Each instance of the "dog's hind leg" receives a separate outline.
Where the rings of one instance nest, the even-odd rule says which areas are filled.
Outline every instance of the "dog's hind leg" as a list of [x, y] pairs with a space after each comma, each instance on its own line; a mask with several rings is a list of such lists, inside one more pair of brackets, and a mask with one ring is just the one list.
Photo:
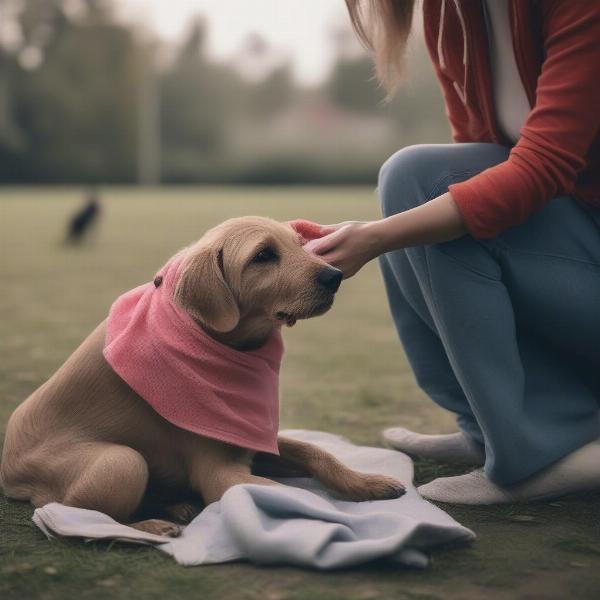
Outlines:
[[331, 489], [339, 494], [342, 499], [357, 501], [390, 499], [400, 497], [406, 489], [399, 481], [387, 476], [355, 471], [346, 466], [329, 453], [313, 444], [279, 436], [278, 443], [281, 460], [285, 463], [309, 473]]
[[149, 477], [148, 466], [142, 455], [130, 447], [109, 443], [91, 442], [78, 445], [70, 451], [71, 458], [67, 464], [60, 465], [67, 478], [64, 485], [64, 495], [62, 501], [66, 505], [100, 511], [119, 521], [127, 520], [138, 507], [145, 492]]
[[[62, 502], [66, 505], [94, 510], [105, 513], [117, 521], [124, 522], [128, 521], [139, 507], [148, 484], [149, 472], [147, 462], [140, 453], [129, 447], [116, 444], [95, 442], [84, 444], [72, 451], [74, 456], [70, 466], [73, 477], [66, 487]], [[158, 535], [175, 536], [180, 533], [180, 528], [173, 523], [157, 519], [151, 519], [131, 524], [134, 528]]]

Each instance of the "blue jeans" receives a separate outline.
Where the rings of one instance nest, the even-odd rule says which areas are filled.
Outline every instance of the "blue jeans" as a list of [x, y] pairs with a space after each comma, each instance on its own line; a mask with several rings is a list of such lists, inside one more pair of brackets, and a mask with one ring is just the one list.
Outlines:
[[[583, 208], [570, 197], [557, 197], [525, 222], [490, 240], [476, 240], [470, 234], [446, 243], [402, 249], [382, 255], [380, 261], [393, 319], [418, 384], [433, 401], [456, 414], [460, 429], [485, 448], [485, 473], [491, 481], [506, 485], [516, 483], [600, 436], [598, 416], [600, 397], [600, 210]], [[496, 144], [414, 145], [394, 154], [380, 170], [379, 191], [384, 217], [416, 207], [447, 191], [449, 184], [467, 179], [507, 158], [509, 150]]]

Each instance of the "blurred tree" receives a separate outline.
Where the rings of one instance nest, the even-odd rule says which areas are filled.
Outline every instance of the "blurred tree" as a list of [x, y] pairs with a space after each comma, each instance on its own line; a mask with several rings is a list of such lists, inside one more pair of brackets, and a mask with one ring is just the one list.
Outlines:
[[297, 92], [292, 77], [290, 63], [285, 63], [274, 69], [261, 81], [249, 85], [248, 96], [248, 107], [250, 114], [262, 119], [272, 117], [288, 107], [293, 102]]
[[348, 29], [337, 29], [331, 36], [338, 55], [325, 89], [330, 99], [340, 108], [364, 114], [385, 116], [390, 119], [391, 127], [397, 131], [399, 147], [409, 143], [444, 142], [449, 140], [449, 131], [441, 95], [422, 36], [421, 26], [417, 23], [407, 52], [406, 79], [393, 97], [386, 101], [386, 93], [377, 82], [371, 58], [363, 52], [358, 52], [355, 37]]
[[222, 124], [215, 113], [219, 112], [219, 92], [212, 79], [211, 67], [207, 63], [204, 56], [205, 30], [202, 22], [196, 22], [181, 48], [177, 58], [172, 66], [163, 77], [162, 85], [161, 120], [166, 153], [170, 150], [185, 148], [205, 153], [213, 150], [219, 145], [222, 135]]
[[25, 139], [17, 121], [14, 82], [18, 67], [15, 57], [6, 52], [0, 46], [0, 181], [14, 179], [23, 175], [20, 171], [18, 158], [24, 147]]
[[162, 52], [169, 47], [148, 42], [150, 36], [130, 25], [119, 24], [111, 9], [115, 0], [0, 0], [0, 181], [158, 182], [161, 173], [165, 182], [299, 181], [324, 182], [374, 181], [378, 166], [391, 151], [411, 143], [447, 141], [448, 133], [439, 92], [422, 44], [410, 55], [408, 80], [392, 103], [382, 104], [384, 94], [374, 80], [370, 60], [357, 47], [353, 36], [346, 29], [333, 33], [337, 57], [329, 79], [318, 87], [306, 88], [295, 84], [288, 59], [258, 36], [251, 36], [232, 63], [215, 63], [206, 52], [206, 24], [197, 19], [174, 54]]
[[238, 104], [238, 110], [247, 116], [263, 119], [272, 117], [288, 107], [293, 103], [298, 91], [293, 80], [291, 65], [288, 58], [275, 51], [260, 34], [253, 33], [247, 38], [242, 46], [235, 64], [244, 75], [245, 92]]
[[385, 98], [385, 93], [375, 80], [373, 67], [371, 59], [366, 56], [349, 57], [339, 56], [334, 66], [328, 85], [328, 92], [333, 102], [347, 110], [371, 113], [381, 112], [383, 102]]
[[60, 180], [132, 180], [135, 150], [135, 47], [130, 33], [115, 24], [94, 19], [74, 26], [67, 26], [44, 56], [44, 69], [35, 69], [22, 74], [22, 96], [19, 102], [19, 120], [30, 141], [27, 156], [35, 177]]
[[227, 127], [236, 98], [241, 91], [239, 79], [232, 69], [213, 63], [207, 59], [205, 52], [206, 29], [203, 21], [196, 20], [172, 64], [163, 75], [161, 85], [161, 121], [164, 176], [166, 180], [201, 178], [208, 164], [220, 154], [225, 146]]
[[36, 49], [42, 54], [55, 38], [60, 36], [67, 23], [67, 19], [63, 9], [63, 0], [26, 0], [19, 4], [21, 8], [18, 18], [21, 31], [21, 51]]
[[397, 93], [385, 107], [385, 113], [389, 115], [403, 145], [418, 143], [447, 143], [451, 141], [449, 124], [445, 114], [445, 108], [438, 82], [434, 74], [432, 65], [423, 41], [417, 36], [408, 52], [406, 70], [406, 78]]
[[381, 88], [376, 80], [372, 60], [362, 50], [353, 33], [348, 27], [334, 29], [330, 35], [336, 57], [331, 74], [326, 85], [326, 93], [335, 104], [346, 110], [365, 113], [380, 113], [385, 96], [385, 92]]
[[84, 0], [79, 18], [69, 19], [60, 0], [24, 0], [17, 16], [21, 29], [21, 45], [14, 50], [21, 66], [12, 74], [11, 83], [16, 109], [15, 120], [26, 142], [16, 158], [27, 178], [36, 181], [80, 181], [131, 180], [133, 176], [135, 151], [136, 49], [132, 32], [114, 22], [107, 6], [100, 0]]

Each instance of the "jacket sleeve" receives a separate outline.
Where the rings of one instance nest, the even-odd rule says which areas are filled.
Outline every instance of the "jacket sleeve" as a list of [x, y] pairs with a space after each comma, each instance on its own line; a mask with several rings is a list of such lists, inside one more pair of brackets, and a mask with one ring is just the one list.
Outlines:
[[450, 186], [450, 191], [472, 235], [477, 238], [492, 238], [508, 228], [520, 223], [554, 197], [572, 192], [579, 172], [586, 166], [586, 155], [600, 128], [600, 2], [575, 2], [568, 0], [549, 0], [542, 3], [543, 15], [543, 33], [545, 57], [536, 90], [536, 102], [521, 132], [521, 137], [505, 162], [486, 170], [467, 181]]

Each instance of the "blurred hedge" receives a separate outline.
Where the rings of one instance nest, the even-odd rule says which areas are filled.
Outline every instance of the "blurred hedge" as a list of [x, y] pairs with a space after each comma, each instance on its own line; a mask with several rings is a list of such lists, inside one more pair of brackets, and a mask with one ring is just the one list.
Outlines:
[[[243, 78], [237, 65], [211, 63], [205, 52], [206, 26], [201, 22], [193, 23], [187, 36], [176, 49], [148, 43], [146, 34], [116, 20], [107, 1], [85, 0], [76, 15], [67, 10], [66, 0], [3, 0], [4, 18], [9, 18], [18, 43], [0, 37], [0, 182], [134, 182], [144, 177], [171, 183], [374, 183], [380, 163], [396, 149], [409, 144], [448, 141], [448, 131], [437, 86], [421, 44], [411, 53], [409, 82], [392, 104], [382, 105], [383, 94], [373, 81], [371, 64], [366, 56], [341, 48], [328, 80], [316, 89], [299, 88], [291, 76], [289, 65], [281, 61], [259, 81]], [[255, 40], [247, 49], [247, 55], [269, 52]]]

